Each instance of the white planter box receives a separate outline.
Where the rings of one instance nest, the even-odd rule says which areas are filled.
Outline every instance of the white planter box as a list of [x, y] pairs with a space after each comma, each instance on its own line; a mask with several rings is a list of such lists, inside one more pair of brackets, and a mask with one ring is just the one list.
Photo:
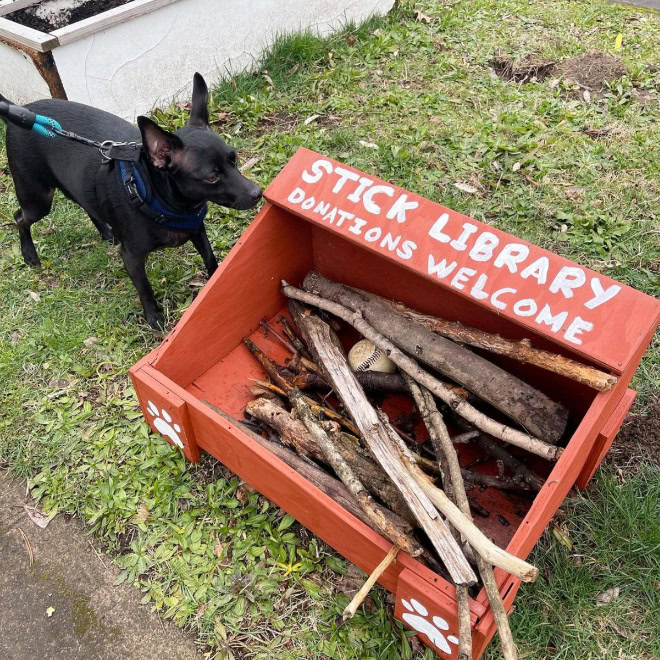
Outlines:
[[[20, 25], [0, 16], [0, 92], [15, 103], [25, 103], [50, 96], [64, 98], [98, 107], [132, 121], [138, 115], [177, 99], [190, 97], [193, 72], [200, 71], [211, 86], [230, 75], [249, 69], [273, 43], [276, 37], [309, 29], [322, 36], [339, 29], [348, 21], [361, 22], [375, 14], [382, 15], [391, 9], [395, 0], [137, 0], [47, 34]], [[9, 6], [0, 4], [0, 14], [6, 13]], [[24, 7], [30, 0], [15, 0]]]

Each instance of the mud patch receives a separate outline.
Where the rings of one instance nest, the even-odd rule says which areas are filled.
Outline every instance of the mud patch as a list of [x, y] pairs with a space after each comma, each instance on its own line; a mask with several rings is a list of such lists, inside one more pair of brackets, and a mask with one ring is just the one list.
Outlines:
[[47, 33], [55, 29], [61, 28], [119, 6], [126, 4], [133, 0], [44, 0], [34, 5], [7, 15], [4, 17], [25, 26]]
[[499, 56], [491, 60], [490, 64], [497, 75], [503, 79], [520, 83], [533, 82], [540, 82], [550, 77], [561, 79], [576, 85], [583, 89], [598, 93], [604, 91], [608, 85], [622, 77], [626, 72], [623, 62], [619, 59], [598, 51], [593, 51], [585, 55], [568, 59], [558, 62], [539, 61], [532, 56], [528, 56], [517, 63], [505, 56]]
[[516, 64], [509, 57], [495, 57], [490, 63], [497, 75], [506, 80], [520, 83], [535, 82], [541, 82], [551, 74], [555, 66], [555, 62], [539, 61], [530, 56], [526, 57], [520, 63]]
[[583, 56], [568, 59], [558, 63], [554, 68], [552, 75], [578, 85], [583, 88], [591, 91], [600, 92], [605, 90], [608, 84], [621, 78], [626, 72], [623, 62], [619, 59], [597, 51], [594, 51]]
[[608, 455], [608, 460], [618, 467], [627, 469], [634, 468], [643, 462], [660, 465], [660, 398], [657, 398], [648, 408], [647, 412], [643, 414], [630, 414], [615, 439], [611, 450]]

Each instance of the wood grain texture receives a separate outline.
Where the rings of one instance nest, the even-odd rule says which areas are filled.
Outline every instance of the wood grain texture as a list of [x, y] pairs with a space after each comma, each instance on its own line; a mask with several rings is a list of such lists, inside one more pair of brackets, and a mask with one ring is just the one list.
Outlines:
[[56, 36], [38, 31], [26, 26], [21, 25], [0, 16], [0, 36], [10, 43], [14, 42], [39, 52], [47, 52], [58, 46], [59, 42]]

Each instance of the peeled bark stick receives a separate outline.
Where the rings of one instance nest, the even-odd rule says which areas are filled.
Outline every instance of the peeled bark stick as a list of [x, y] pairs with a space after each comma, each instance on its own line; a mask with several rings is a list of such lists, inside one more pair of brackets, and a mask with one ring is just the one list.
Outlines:
[[249, 338], [245, 337], [243, 341], [247, 348], [262, 366], [270, 378], [276, 385], [287, 393], [295, 388], [279, 373], [277, 365], [259, 348]]
[[[202, 400], [203, 403], [246, 434], [253, 440], [268, 450], [353, 515], [374, 530], [378, 531], [373, 523], [364, 513], [351, 494], [341, 482], [313, 463], [299, 456], [295, 452], [269, 440], [263, 438], [245, 425], [206, 400]], [[389, 510], [377, 504], [382, 513], [401, 534], [408, 534], [413, 530], [413, 526]]]
[[568, 418], [568, 409], [552, 401], [548, 396], [475, 353], [444, 338], [400, 314], [390, 306], [370, 294], [347, 287], [329, 280], [312, 271], [305, 277], [302, 288], [360, 314], [373, 329], [419, 361], [441, 372], [499, 410], [519, 424], [531, 434], [553, 444], [557, 443], [563, 436]]
[[339, 340], [326, 322], [314, 315], [306, 315], [304, 308], [295, 302], [290, 302], [289, 307], [295, 323], [304, 337], [316, 364], [322, 371], [324, 377], [332, 386], [360, 430], [365, 444], [374, 458], [386, 472], [399, 490], [449, 572], [454, 583], [470, 585], [476, 581], [476, 576], [440, 515], [418, 483], [411, 477], [390, 437], [390, 432], [384, 426], [361, 388], [348, 364]]
[[593, 367], [578, 362], [559, 354], [533, 347], [527, 338], [517, 341], [508, 340], [496, 335], [463, 325], [458, 322], [453, 322], [421, 314], [400, 303], [377, 297], [407, 318], [418, 323], [428, 329], [454, 341], [480, 348], [497, 354], [506, 356], [521, 362], [531, 364], [574, 380], [602, 392], [608, 391], [618, 382], [616, 377]]
[[[463, 481], [457, 453], [450, 439], [444, 421], [438, 412], [432, 394], [427, 390], [423, 390], [408, 377], [407, 382], [423, 417], [428, 426], [429, 431], [437, 451], [443, 453], [448, 463], [457, 507], [472, 522], [470, 507]], [[492, 567], [485, 559], [482, 554], [478, 552], [477, 563], [494, 614], [500, 637], [505, 660], [517, 660], [517, 651], [511, 632], [509, 623], [494, 576]], [[459, 610], [460, 612], [461, 599], [459, 599]], [[464, 639], [464, 632], [460, 639]]]
[[463, 417], [479, 429], [506, 442], [525, 449], [550, 461], [558, 460], [564, 449], [552, 446], [540, 440], [491, 419], [476, 409], [449, 388], [428, 373], [422, 370], [415, 361], [400, 351], [394, 344], [374, 330], [370, 325], [365, 322], [360, 313], [355, 313], [337, 304], [316, 295], [298, 289], [283, 282], [282, 292], [289, 298], [310, 304], [330, 312], [347, 322], [386, 353], [395, 364], [451, 407], [455, 412]]
[[417, 482], [439, 510], [445, 515], [447, 519], [466, 540], [470, 544], [477, 554], [484, 558], [487, 562], [505, 570], [525, 582], [533, 582], [538, 575], [538, 569], [530, 564], [500, 548], [487, 538], [459, 508], [451, 502], [445, 493], [434, 485], [429, 477], [416, 465], [414, 455], [391, 427], [389, 433], [405, 465]]
[[[404, 379], [427, 429], [441, 469], [443, 487], [448, 497], [456, 504], [464, 498], [467, 503], [464, 485], [460, 476], [460, 468], [456, 476], [454, 467], [450, 462], [449, 452], [456, 453], [443, 420], [435, 405], [432, 395], [427, 390], [423, 392], [420, 387], [408, 374], [404, 374]], [[472, 660], [472, 641], [471, 618], [468, 589], [463, 586], [456, 586], [456, 593], [458, 609], [459, 631], [459, 660]], [[465, 512], [464, 507], [459, 507], [465, 516], [470, 518], [469, 511]], [[424, 395], [428, 393], [428, 398]]]
[[381, 532], [391, 541], [412, 555], [421, 554], [421, 549], [415, 541], [409, 537], [401, 535], [380, 512], [371, 496], [360, 481], [351, 467], [344, 459], [340, 452], [323, 429], [299, 390], [293, 390], [289, 396], [291, 402], [307, 430], [322, 451], [327, 461], [340, 479], [354, 496], [359, 505]]
[[[246, 407], [246, 412], [276, 430], [283, 444], [295, 449], [298, 454], [328, 464], [326, 454], [312, 435], [308, 431], [302, 421], [296, 419], [285, 409], [266, 399], [258, 399], [249, 402]], [[395, 513], [412, 522], [415, 520], [401, 495], [377, 463], [358, 452], [355, 446], [351, 447], [349, 442], [342, 439], [337, 422], [328, 422], [323, 424], [334, 425], [335, 430], [331, 433], [331, 437], [339, 437], [336, 448], [372, 494], [376, 496]]]
[[342, 616], [344, 621], [353, 617], [359, 607], [365, 599], [372, 588], [378, 579], [383, 573], [395, 560], [400, 548], [394, 545], [383, 559], [370, 575], [365, 583], [355, 595], [349, 604], [344, 610]]

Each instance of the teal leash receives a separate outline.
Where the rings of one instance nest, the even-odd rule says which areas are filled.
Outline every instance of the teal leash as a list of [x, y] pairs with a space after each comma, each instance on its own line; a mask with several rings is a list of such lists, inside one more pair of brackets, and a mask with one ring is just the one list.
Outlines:
[[142, 144], [135, 142], [117, 142], [109, 140], [101, 142], [89, 139], [63, 129], [56, 119], [34, 113], [22, 106], [18, 106], [4, 101], [0, 101], [0, 115], [12, 123], [24, 129], [32, 130], [43, 137], [53, 139], [59, 136], [92, 147], [99, 149], [105, 162], [115, 159], [135, 161], [139, 159]]

